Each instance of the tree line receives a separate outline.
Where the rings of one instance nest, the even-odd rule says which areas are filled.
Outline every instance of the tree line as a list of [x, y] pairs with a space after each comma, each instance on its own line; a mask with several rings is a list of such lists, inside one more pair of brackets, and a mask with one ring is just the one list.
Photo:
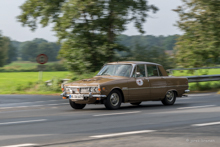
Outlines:
[[36, 62], [36, 59], [37, 55], [42, 54], [46, 54], [48, 57], [48, 61], [57, 61], [59, 60], [57, 57], [60, 49], [60, 45], [54, 42], [48, 42], [47, 40], [38, 38], [31, 41], [29, 41], [21, 42], [12, 40], [8, 37], [6, 37], [1, 34], [0, 35], [0, 67], [9, 64], [14, 61], [27, 61]]
[[[133, 36], [122, 35], [118, 36], [119, 43], [122, 46], [124, 46], [128, 49], [122, 51], [118, 50], [114, 50], [114, 55], [113, 60], [115, 61], [128, 60], [137, 60], [161, 63], [163, 63], [163, 65], [167, 67], [171, 67], [172, 64], [170, 64], [169, 56], [164, 52], [167, 50], [173, 50], [175, 44], [178, 37], [178, 35], [162, 36], [158, 36], [148, 35], [144, 36], [140, 35]], [[9, 61], [4, 64], [9, 64], [9, 63], [13, 61], [19, 60], [20, 61], [30, 61], [35, 62], [36, 60], [36, 56], [39, 54], [45, 54], [49, 57], [49, 61], [56, 61], [60, 59], [56, 58], [59, 56], [60, 47], [61, 46], [54, 42], [49, 42], [43, 39], [39, 38], [31, 41], [27, 41], [23, 42], [9, 40], [8, 44], [10, 44], [10, 48], [9, 52], [11, 52], [10, 57], [10, 62]]]
[[37, 55], [42, 54], [46, 54], [48, 57], [48, 61], [58, 61], [57, 55], [58, 55], [60, 49], [60, 45], [54, 42], [48, 42], [47, 40], [39, 38], [37, 38], [31, 41], [20, 42], [16, 41], [12, 41], [12, 43], [15, 47], [17, 50], [17, 55], [19, 60], [26, 61], [30, 61], [35, 62], [36, 60]]

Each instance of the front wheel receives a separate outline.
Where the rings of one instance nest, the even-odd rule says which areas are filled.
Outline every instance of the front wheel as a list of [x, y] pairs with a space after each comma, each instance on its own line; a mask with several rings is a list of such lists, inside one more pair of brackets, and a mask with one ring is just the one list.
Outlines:
[[173, 105], [174, 104], [176, 100], [176, 96], [175, 92], [172, 91], [168, 91], [166, 94], [165, 98], [161, 101], [164, 105]]
[[121, 93], [117, 90], [113, 90], [107, 97], [104, 102], [104, 104], [107, 109], [114, 110], [120, 108], [121, 103], [122, 99], [122, 97]]
[[70, 106], [74, 109], [82, 109], [87, 105], [85, 104], [78, 104], [70, 100], [69, 101]]

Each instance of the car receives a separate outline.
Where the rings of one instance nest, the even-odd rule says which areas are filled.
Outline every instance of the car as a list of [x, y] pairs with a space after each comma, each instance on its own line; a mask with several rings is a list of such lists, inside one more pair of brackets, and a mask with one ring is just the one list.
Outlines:
[[162, 65], [156, 63], [137, 61], [124, 61], [122, 62], [113, 62], [105, 64], [101, 69], [97, 75], [92, 78], [86, 79], [81, 80], [70, 83], [64, 84], [61, 87], [63, 91], [61, 95], [64, 99], [68, 99], [71, 107], [75, 109], [82, 109], [88, 104], [104, 104], [106, 108], [112, 110], [119, 109], [122, 103], [129, 103], [133, 105], [140, 105], [144, 101], [161, 101], [165, 105], [173, 105], [175, 102], [177, 97], [182, 97], [185, 93], [189, 92], [188, 87], [188, 79], [185, 77], [177, 77], [169, 76], [165, 70]]

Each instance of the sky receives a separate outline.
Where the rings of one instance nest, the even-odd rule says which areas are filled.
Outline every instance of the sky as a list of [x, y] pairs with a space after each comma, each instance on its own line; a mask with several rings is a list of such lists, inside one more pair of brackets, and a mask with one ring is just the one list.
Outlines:
[[[27, 27], [23, 27], [21, 23], [17, 21], [16, 16], [17, 16], [22, 13], [19, 7], [20, 6], [27, 0], [0, 0], [0, 31], [1, 29], [3, 35], [9, 37], [13, 40], [22, 41], [27, 41], [32, 40], [35, 38], [43, 38], [49, 41], [53, 42], [57, 41], [57, 37], [55, 36], [55, 32], [52, 31], [52, 23], [51, 25], [44, 28], [43, 28], [39, 25], [38, 24], [38, 29], [33, 32]], [[174, 25], [179, 18], [176, 12], [173, 12], [172, 9], [174, 9], [178, 6], [182, 4], [181, 0], [148, 0], [148, 4], [152, 4], [158, 7], [159, 9], [156, 14], [150, 13], [149, 12], [150, 16], [151, 17], [147, 18], [147, 22], [143, 24], [143, 27], [146, 32], [145, 36], [146, 35], [156, 35], [154, 36], [165, 35], [163, 36], [178, 34], [184, 34], [178, 28], [174, 26]], [[127, 25], [127, 30], [122, 33], [130, 36], [133, 35], [140, 35], [140, 34], [135, 27], [133, 23], [131, 23]]]

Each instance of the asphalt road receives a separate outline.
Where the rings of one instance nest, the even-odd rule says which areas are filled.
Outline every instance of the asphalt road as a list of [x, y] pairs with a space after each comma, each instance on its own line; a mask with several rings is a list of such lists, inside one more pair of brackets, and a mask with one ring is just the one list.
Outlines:
[[14, 147], [27, 146], [54, 146], [61, 147], [65, 146], [88, 147], [126, 147], [165, 146], [174, 147], [178, 146], [203, 147], [220, 147], [220, 95], [212, 93], [206, 94], [193, 94], [186, 98], [178, 98], [174, 106], [163, 106], [161, 102], [145, 102], [138, 106], [133, 106], [129, 104], [123, 104], [119, 110], [106, 110], [104, 105], [88, 105], [82, 110], [73, 110], [69, 105], [67, 100], [63, 100], [58, 96], [21, 95], [0, 95], [0, 146]]

